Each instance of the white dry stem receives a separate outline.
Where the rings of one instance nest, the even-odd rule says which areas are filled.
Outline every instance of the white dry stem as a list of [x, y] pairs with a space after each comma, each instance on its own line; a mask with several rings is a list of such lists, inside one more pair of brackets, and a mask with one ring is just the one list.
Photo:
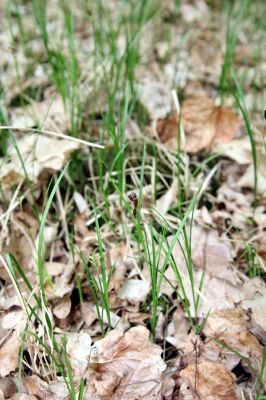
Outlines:
[[[187, 196], [189, 191], [188, 190], [188, 184], [189, 170], [189, 166], [188, 159], [186, 156], [185, 160], [184, 177], [184, 184], [186, 195]], [[178, 118], [180, 118], [180, 105], [176, 90], [172, 89], [171, 94], [172, 92], [172, 96], [177, 113]], [[186, 141], [184, 129], [182, 125], [182, 120], [181, 118], [180, 128], [180, 132], [181, 144], [184, 151], [186, 150]]]
[[[180, 114], [180, 105], [178, 97], [175, 89], [172, 89], [172, 92], [171, 90], [173, 101], [177, 112], [178, 118]], [[182, 124], [182, 120], [180, 126], [181, 143], [185, 151], [186, 144], [186, 142], [185, 133]]]
[[71, 141], [90, 147], [93, 147], [103, 149], [104, 147], [105, 146], [99, 144], [90, 142], [80, 139], [60, 133], [51, 131], [38, 129], [32, 128], [26, 128], [11, 126], [0, 126], [0, 130], [6, 130], [8, 129], [13, 130], [26, 132], [31, 131], [33, 132], [52, 136]]
[[[10, 202], [9, 206], [7, 210], [0, 218], [0, 223], [4, 218], [4, 221], [2, 225], [3, 231], [5, 231], [11, 212], [21, 203], [18, 201], [16, 201], [18, 194], [23, 182], [23, 180], [21, 180], [18, 185]], [[20, 198], [22, 200], [23, 198], [24, 197]], [[25, 195], [24, 196], [25, 198]]]
[[212, 178], [220, 166], [220, 163], [217, 163], [212, 169], [206, 177], [201, 187], [197, 197], [197, 203], [199, 203], [199, 201], [202, 195], [206, 190]]
[[56, 192], [57, 200], [58, 200], [60, 213], [63, 229], [65, 235], [67, 248], [70, 249], [70, 241], [68, 227], [66, 217], [66, 213], [65, 209], [61, 195], [60, 190], [60, 188], [58, 188]]

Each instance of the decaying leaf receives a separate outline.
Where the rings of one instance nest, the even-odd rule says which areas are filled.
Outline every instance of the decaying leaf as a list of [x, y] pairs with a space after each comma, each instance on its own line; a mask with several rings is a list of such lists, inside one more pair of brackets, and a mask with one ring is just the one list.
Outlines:
[[203, 360], [197, 366], [195, 362], [188, 365], [185, 369], [180, 372], [180, 400], [196, 400], [200, 399], [209, 400], [238, 400], [238, 397], [236, 393], [236, 389], [235, 376], [220, 363]]
[[69, 157], [71, 153], [79, 148], [79, 146], [76, 142], [65, 140], [60, 140], [36, 134], [28, 134], [18, 141], [17, 144], [20, 154], [24, 162], [24, 168], [21, 164], [20, 159], [15, 148], [12, 148], [9, 153], [10, 158], [10, 162], [3, 165], [0, 171], [0, 178], [3, 184], [10, 185], [16, 184], [20, 181], [25, 179], [25, 174], [24, 169], [25, 168], [29, 180], [36, 182], [40, 175], [46, 173], [52, 173], [61, 169], [63, 165]]
[[[125, 334], [117, 330], [114, 330], [107, 334], [105, 338], [95, 343], [92, 349], [91, 353], [89, 375], [89, 383], [91, 395], [96, 398], [100, 399], [111, 398], [115, 400], [125, 398], [130, 400], [141, 399], [147, 399], [162, 398], [164, 388], [163, 383], [165, 379], [163, 373], [166, 367], [160, 356], [162, 351], [160, 347], [149, 342], [149, 332], [144, 326], [140, 326], [129, 329]], [[168, 382], [168, 391], [172, 382]]]

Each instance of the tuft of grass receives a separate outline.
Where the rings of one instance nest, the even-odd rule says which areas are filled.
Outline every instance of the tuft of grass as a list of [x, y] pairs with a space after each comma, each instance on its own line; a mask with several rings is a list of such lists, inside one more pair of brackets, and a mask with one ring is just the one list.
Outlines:
[[[82, 399], [85, 381], [81, 378], [79, 385], [74, 384], [74, 380], [70, 364], [66, 350], [66, 340], [64, 337], [61, 343], [58, 343], [54, 334], [52, 322], [49, 314], [47, 301], [45, 293], [45, 287], [46, 279], [43, 258], [44, 229], [48, 213], [54, 197], [61, 181], [68, 167], [67, 164], [56, 181], [48, 198], [47, 203], [44, 209], [40, 224], [38, 248], [38, 258], [37, 262], [40, 294], [38, 295], [32, 286], [23, 269], [12, 254], [6, 254], [6, 262], [1, 256], [1, 261], [10, 277], [13, 284], [19, 297], [22, 309], [27, 320], [26, 325], [21, 335], [21, 344], [19, 368], [18, 390], [20, 390], [22, 379], [23, 364], [24, 362], [23, 358], [24, 352], [27, 346], [27, 341], [33, 339], [38, 348], [34, 350], [39, 354], [40, 364], [39, 369], [46, 368], [48, 373], [52, 375], [52, 379], [55, 379], [58, 374], [63, 377], [65, 383], [70, 395], [71, 400]], [[34, 306], [25, 298], [21, 291], [19, 279], [22, 279], [29, 291], [29, 300], [32, 296], [36, 302]], [[42, 337], [38, 334], [36, 326], [42, 326], [44, 330]], [[36, 362], [34, 367], [38, 368]], [[37, 374], [42, 374], [37, 370]]]
[[227, 23], [226, 32], [226, 48], [220, 77], [219, 86], [222, 96], [222, 105], [224, 100], [224, 95], [230, 92], [231, 83], [232, 75], [232, 67], [239, 34], [243, 20], [248, 10], [250, 4], [250, 0], [244, 0], [239, 2], [238, 8], [235, 11], [234, 7], [235, 3], [233, 2], [227, 1], [224, 3], [226, 8], [226, 19]]

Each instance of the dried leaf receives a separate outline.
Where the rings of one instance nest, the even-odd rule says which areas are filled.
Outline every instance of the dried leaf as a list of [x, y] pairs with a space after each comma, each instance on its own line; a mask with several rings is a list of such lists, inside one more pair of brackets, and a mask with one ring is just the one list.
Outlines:
[[66, 348], [70, 363], [72, 368], [74, 372], [74, 376], [82, 376], [85, 372], [88, 366], [89, 361], [89, 357], [91, 350], [91, 345], [92, 341], [90, 335], [85, 332], [81, 332], [79, 333], [71, 333], [67, 335], [67, 343]]
[[[208, 337], [216, 338], [232, 350], [225, 348], [218, 343], [211, 343], [203, 346], [201, 353], [203, 357], [213, 359], [213, 355], [216, 354], [217, 359], [215, 361], [221, 360], [226, 367], [231, 370], [238, 364], [241, 359], [240, 356], [232, 351], [233, 350], [250, 359], [254, 367], [257, 365], [259, 367], [262, 354], [262, 348], [255, 336], [250, 333], [248, 329], [248, 319], [245, 315], [242, 309], [238, 308], [216, 311], [215, 311], [208, 316], [204, 330], [205, 335]], [[215, 352], [215, 347], [219, 351]]]
[[186, 136], [186, 150], [193, 153], [208, 148], [216, 141], [228, 141], [233, 139], [240, 125], [240, 120], [230, 109], [216, 106], [213, 101], [206, 97], [200, 96], [198, 97], [192, 97], [184, 101], [181, 109], [182, 117], [182, 121]]
[[170, 187], [156, 202], [156, 207], [158, 211], [161, 215], [165, 215], [171, 207], [172, 206], [176, 203], [177, 199], [178, 191], [178, 180], [179, 179], [175, 178], [172, 183]]
[[166, 332], [166, 340], [178, 349], [182, 349], [186, 348], [186, 352], [192, 351], [193, 347], [192, 340], [196, 338], [196, 335], [190, 336], [189, 335], [191, 328], [190, 324], [185, 317], [183, 309], [179, 306], [176, 310], [173, 315], [172, 321], [168, 324]]
[[69, 391], [64, 381], [57, 380], [48, 383], [42, 380], [36, 375], [32, 375], [25, 378], [24, 382], [29, 395], [35, 395], [38, 399], [47, 400], [58, 400], [67, 399], [69, 396]]
[[[92, 396], [99, 399], [111, 398], [115, 400], [124, 398], [129, 400], [162, 398], [164, 389], [163, 386], [164, 379], [163, 372], [166, 367], [160, 356], [162, 349], [149, 341], [149, 331], [141, 326], [131, 328], [131, 329], [124, 334], [117, 330], [114, 330], [107, 334], [105, 338], [95, 343], [92, 349], [90, 361], [89, 379], [90, 391]], [[168, 391], [170, 383], [168, 382]]]
[[[28, 179], [36, 183], [41, 174], [48, 173], [52, 173], [60, 170], [73, 151], [79, 148], [78, 144], [69, 140], [60, 140], [36, 134], [27, 134], [24, 138], [17, 142], [17, 145], [21, 156], [24, 162], [24, 167], [27, 172]], [[16, 184], [20, 181], [25, 179], [25, 174], [16, 150], [12, 148], [9, 153], [10, 157], [10, 162], [2, 166], [0, 173], [0, 178], [3, 184], [10, 185]]]
[[37, 126], [35, 125], [41, 124], [43, 130], [57, 131], [65, 132], [70, 126], [70, 122], [68, 116], [68, 112], [66, 112], [64, 104], [62, 98], [59, 96], [55, 97], [51, 103], [51, 95], [47, 99], [42, 102], [35, 102], [31, 104], [26, 106], [13, 109], [11, 113], [11, 124], [16, 127], [23, 128], [33, 128]]
[[53, 309], [53, 314], [59, 319], [65, 319], [69, 315], [71, 308], [71, 300], [69, 296], [65, 296]]
[[0, 390], [2, 390], [3, 394], [6, 399], [11, 397], [12, 396], [17, 392], [17, 388], [16, 379], [13, 378], [15, 377], [9, 377], [11, 376], [7, 377], [2, 379], [0, 379]]
[[237, 400], [238, 398], [236, 391], [235, 376], [225, 368], [223, 364], [204, 360], [198, 363], [196, 370], [196, 364], [195, 362], [188, 365], [185, 369], [180, 372], [180, 400], [196, 400], [200, 399], [209, 400]]
[[161, 118], [165, 118], [171, 109], [171, 92], [163, 83], [151, 80], [147, 80], [147, 81], [139, 85], [139, 96], [140, 100], [143, 105], [147, 110], [149, 114], [150, 118], [156, 120]]
[[264, 332], [266, 332], [266, 313], [261, 310], [265, 310], [266, 302], [266, 285], [264, 281], [258, 277], [249, 280], [244, 284], [243, 289], [243, 299], [241, 303], [242, 308], [250, 312], [253, 321], [261, 327]]
[[119, 296], [121, 300], [126, 300], [129, 302], [133, 304], [139, 303], [145, 301], [150, 291], [150, 286], [149, 282], [143, 280], [133, 279], [128, 279], [124, 284], [121, 289], [119, 293]]
[[[229, 141], [233, 139], [240, 125], [240, 120], [230, 109], [216, 106], [214, 102], [206, 97], [202, 96], [188, 98], [184, 101], [181, 108], [182, 124], [185, 134], [186, 142], [185, 144], [181, 143], [183, 149], [190, 153], [196, 153], [202, 150], [208, 149], [216, 143], [220, 141]], [[166, 119], [162, 120], [157, 123], [157, 132], [162, 142], [171, 150], [176, 149], [178, 145], [178, 118], [175, 112], [169, 115]]]
[[18, 368], [19, 362], [20, 341], [18, 335], [18, 334], [15, 330], [8, 339], [4, 341], [0, 348], [0, 361], [1, 359], [0, 368], [0, 377], [4, 377], [8, 376], [10, 372], [14, 371]]

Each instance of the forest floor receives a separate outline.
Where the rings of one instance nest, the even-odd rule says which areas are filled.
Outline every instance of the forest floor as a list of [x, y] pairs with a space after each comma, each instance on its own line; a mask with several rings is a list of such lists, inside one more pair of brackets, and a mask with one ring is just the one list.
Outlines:
[[0, 286], [0, 400], [121, 399], [239, 400], [266, 399], [266, 123], [264, 113], [266, 102], [266, 2], [245, 0], [241, 1], [109, 0], [5, 0], [0, 3]]

